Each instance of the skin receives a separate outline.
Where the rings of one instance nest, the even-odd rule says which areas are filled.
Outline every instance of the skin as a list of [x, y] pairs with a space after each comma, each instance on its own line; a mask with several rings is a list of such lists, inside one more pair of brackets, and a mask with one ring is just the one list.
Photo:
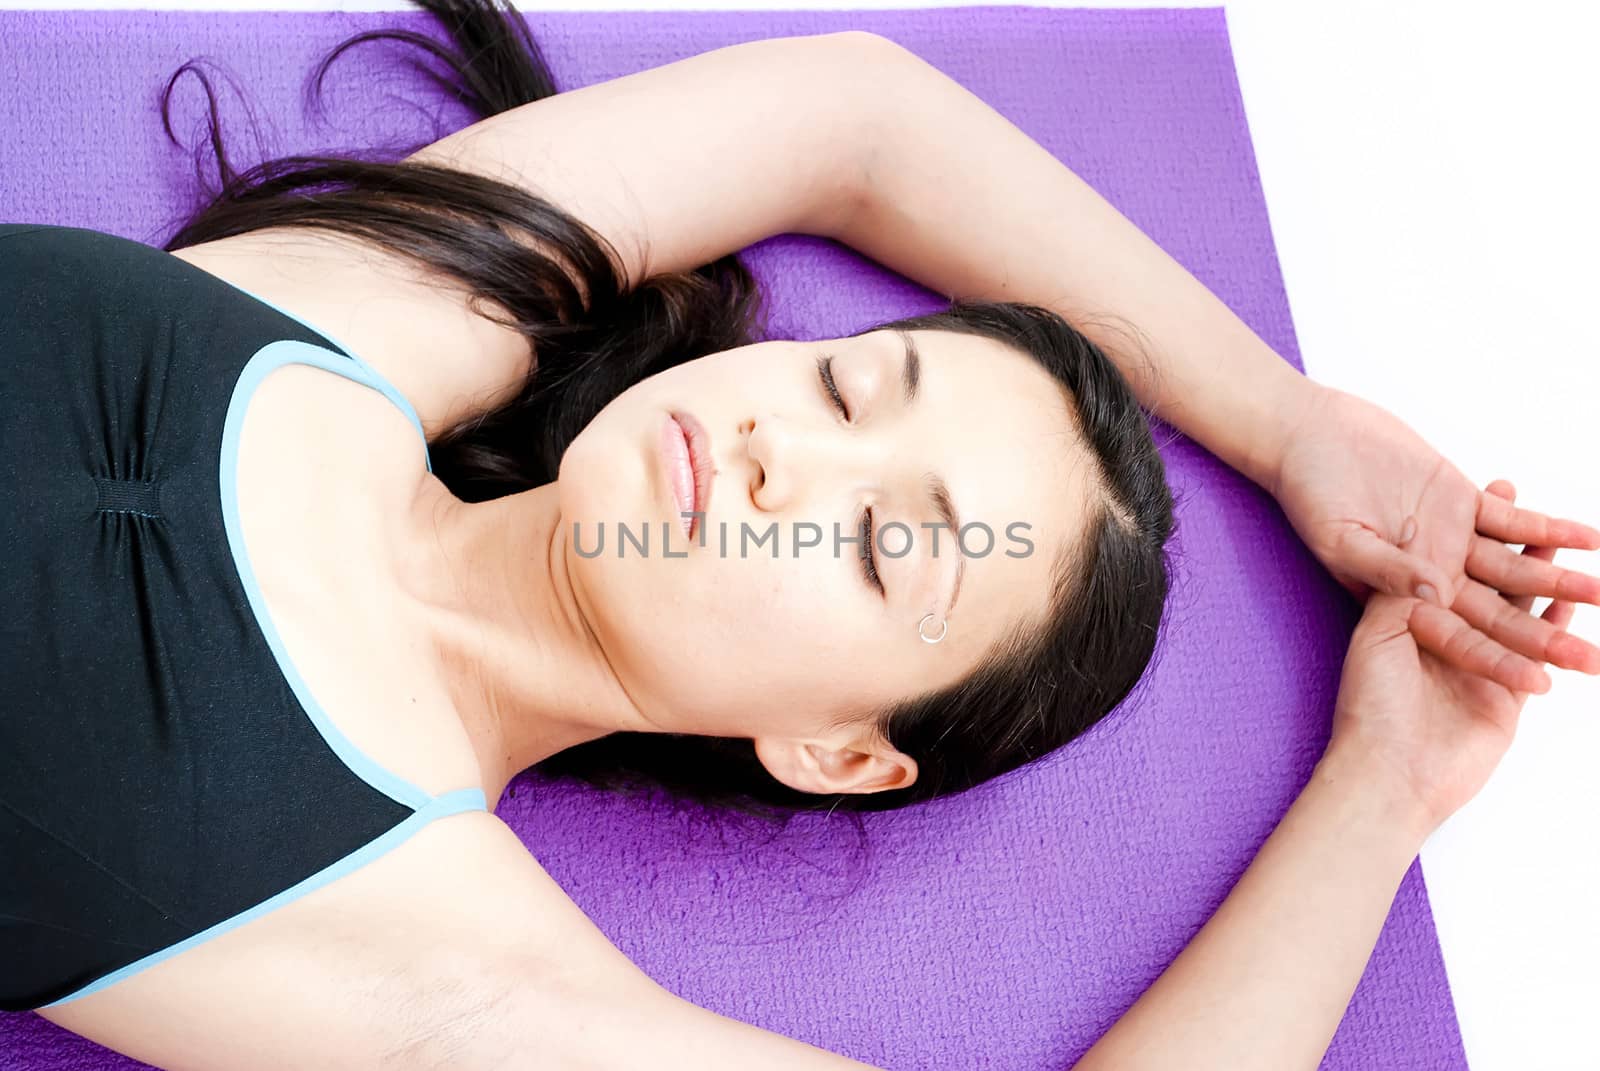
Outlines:
[[[750, 737], [774, 778], [812, 793], [882, 791], [912, 783], [917, 764], [886, 742], [868, 721], [871, 709], [957, 682], [1016, 624], [1041, 621], [1054, 559], [1080, 542], [1095, 469], [1060, 385], [1032, 359], [995, 341], [942, 331], [911, 332], [923, 364], [916, 399], [902, 400], [904, 349], [899, 333], [880, 331], [818, 342], [768, 341], [703, 357], [645, 379], [612, 401], [568, 447], [555, 483], [483, 503], [462, 503], [434, 480], [427, 481], [401, 533], [401, 583], [419, 628], [429, 639], [494, 794], [521, 770], [568, 746], [622, 730]], [[708, 430], [716, 470], [700, 538], [686, 535], [657, 444], [667, 414], [686, 409]], [[980, 520], [996, 533], [987, 555], [979, 531], [970, 532], [959, 594], [950, 609], [958, 553], [947, 529], [933, 555], [935, 512], [921, 491], [928, 470], [943, 476], [964, 526]], [[875, 550], [882, 593], [863, 574], [857, 543], [832, 551], [832, 528], [854, 537], [863, 505], [872, 505], [874, 528], [899, 520], [915, 534], [910, 554], [889, 556], [906, 545], [904, 531], [887, 533]], [[618, 555], [616, 528], [625, 521], [637, 537], [649, 526], [650, 552]], [[775, 522], [780, 542], [738, 549], [741, 522], [759, 533]], [[834, 406], [816, 362], [827, 354], [850, 420]], [[949, 627], [937, 645], [919, 640], [918, 624], [931, 611]], [[822, 545], [793, 551], [802, 521], [822, 527]], [[592, 555], [603, 523], [608, 533], [604, 552]], [[1014, 521], [1032, 546], [1007, 538]], [[719, 550], [719, 525], [727, 525], [727, 552]]]
[[[629, 278], [688, 268], [788, 231], [831, 237], [939, 293], [1037, 302], [1073, 318], [1115, 359], [1147, 408], [1276, 495], [1316, 556], [1360, 598], [1361, 585], [1391, 593], [1372, 596], [1353, 643], [1331, 746], [1316, 774], [1221, 910], [1157, 984], [1077, 1066], [1115, 1068], [1314, 1066], [1357, 982], [1397, 886], [1430, 822], [1480, 785], [1496, 752], [1479, 722], [1487, 714], [1509, 740], [1505, 697], [1445, 672], [1419, 652], [1463, 671], [1522, 671], [1496, 641], [1535, 657], [1558, 653], [1549, 639], [1571, 613], [1530, 609], [1471, 586], [1592, 601], [1571, 574], [1502, 543], [1599, 547], [1573, 527], [1513, 508], [1452, 473], [1435, 479], [1442, 459], [1397, 420], [1363, 404], [1333, 406], [1217, 299], [1077, 177], [998, 114], [913, 53], [862, 33], [743, 44], [513, 109], [445, 139], [445, 157], [514, 179], [595, 223], [630, 260]], [[419, 833], [415, 843], [343, 880], [325, 895], [255, 923], [279, 927], [208, 951], [186, 973], [158, 969], [53, 1013], [58, 1022], [162, 1066], [323, 1066], [367, 1064], [384, 1051], [403, 1064], [498, 1068], [531, 1052], [549, 1067], [868, 1067], [680, 1000], [638, 971], [580, 912], [507, 825], [472, 812]], [[754, 663], [747, 636], [718, 637], [685, 607], [699, 589], [686, 582], [661, 607], [618, 579], [607, 594], [571, 567], [554, 535], [579, 488], [613, 506], [648, 500], [639, 467], [644, 425], [620, 421], [587, 466], [606, 479], [576, 480], [456, 513], [436, 481], [409, 503], [408, 523], [398, 530], [411, 611], [482, 748], [485, 787], [500, 793], [505, 772], [612, 727], [647, 727], [690, 669], [732, 689], [740, 681], [722, 667]], [[363, 349], [392, 356], [392, 380], [432, 432], [454, 425], [474, 399], [508, 395], [526, 374], [525, 356], [485, 338], [483, 345], [440, 344], [393, 325]], [[865, 688], [901, 678], [915, 654], [878, 665], [884, 647], [825, 665], [814, 645], [838, 631], [787, 626], [809, 591], [785, 560], [765, 585], [717, 589], [719, 609], [801, 637], [812, 675], [797, 702], [772, 703], [769, 691], [750, 716], [768, 720], [774, 710], [807, 720], [826, 708], [813, 689], [853, 673]], [[740, 397], [764, 404], [737, 419], [788, 424], [773, 387], [795, 373], [774, 348], [762, 381]], [[953, 670], [977, 571], [940, 648], [916, 645], [909, 615], [895, 620], [930, 670]], [[612, 652], [668, 636], [679, 646], [645, 667], [612, 665]], [[957, 429], [973, 426], [1021, 432], [1009, 421], [980, 424], [956, 412], [935, 441], [983, 442]], [[1427, 575], [1457, 595], [1449, 610], [1405, 597]], [[311, 322], [339, 322], [369, 300], [303, 305]], [[962, 508], [987, 488], [947, 472]], [[796, 750], [792, 727], [740, 725]], [[1136, 327], [1143, 346], [1098, 325], [1119, 320]], [[693, 711], [709, 723], [708, 688], [692, 690]], [[837, 600], [825, 624], [864, 604]], [[398, 918], [376, 913], [402, 888]], [[372, 986], [373, 963], [390, 971], [390, 985]], [[307, 286], [305, 300], [352, 293]]]
[[[1509, 729], [1505, 698], [1449, 675], [1408, 648], [1405, 631], [1466, 671], [1486, 647], [1456, 615], [1464, 586], [1595, 601], [1549, 561], [1556, 547], [1600, 546], [1508, 506], [1461, 479], [1427, 480], [1441, 459], [1391, 417], [1348, 406], [1307, 415], [1327, 390], [1300, 377], [1222, 303], [1069, 170], [960, 85], [887, 39], [857, 33], [744, 43], [513, 109], [443, 139], [444, 157], [540, 192], [601, 229], [624, 254], [630, 279], [694, 267], [779, 232], [829, 236], [941, 294], [1034, 301], [1073, 317], [1121, 366], [1144, 405], [1274, 494], [1320, 560], [1347, 586], [1378, 589], [1352, 646], [1334, 736], [1368, 746], [1333, 749], [1227, 903], [1176, 964], [1079, 1067], [1313, 1066], [1326, 1046], [1424, 830], [1478, 785], [1496, 753], [1460, 731], [1488, 713]], [[136, 1053], [164, 1066], [355, 1066], [442, 1021], [453, 1067], [501, 1066], [535, 1052], [547, 1067], [868, 1067], [696, 1007], [653, 985], [595, 930], [502, 823], [469, 812], [417, 835], [458, 846], [455, 856], [397, 854], [364, 872], [403, 860], [416, 880], [359, 885], [290, 907], [251, 956], [221, 957], [188, 975], [156, 970], [52, 1016], [107, 1043], [112, 1006], [141, 1041], [182, 1006], [168, 1061], [143, 1043]], [[646, 728], [690, 670], [704, 664], [690, 710], [710, 721], [708, 681], [752, 691], [721, 667], [754, 662], [746, 633], [726, 638], [616, 582], [607, 596], [556, 552], [565, 495], [648, 501], [637, 459], [646, 431], [624, 419], [589, 457], [615, 483], [562, 481], [487, 507], [455, 511], [440, 485], [427, 481], [399, 535], [412, 608], [474, 723], [487, 771], [513, 768], [612, 727]], [[863, 686], [886, 684], [919, 655], [929, 671], [952, 671], [987, 562], [974, 562], [944, 644], [916, 642], [912, 614], [892, 615], [908, 647], [880, 667], [883, 646], [828, 665], [813, 650], [860, 602], [829, 603], [827, 621], [791, 629], [800, 564], [784, 560], [765, 573], [769, 585], [717, 590], [719, 609], [801, 637], [812, 678], [797, 701], [748, 707], [748, 716], [811, 718], [828, 705], [813, 689], [869, 664]], [[395, 376], [430, 432], [454, 425], [472, 399], [512, 391], [527, 360], [487, 336], [439, 361], [439, 346], [395, 329]], [[1484, 634], [1526, 651], [1551, 634], [1496, 593]], [[458, 882], [394, 925], [373, 924], [388, 890]], [[1458, 596], [1450, 610], [1402, 599], [1431, 564]], [[614, 671], [608, 656], [630, 635], [678, 658]], [[737, 418], [784, 422], [790, 400], [765, 379], [741, 397], [773, 407]], [[933, 441], [989, 445], [961, 428], [1022, 429], [953, 418]], [[991, 489], [947, 471], [958, 503]], [[376, 989], [361, 972], [371, 962], [393, 969], [393, 985]], [[1098, 325], [1115, 317], [1137, 327], [1143, 347]], [[651, 561], [669, 580], [678, 567], [711, 568], [706, 561]], [[1537, 560], [1492, 541], [1544, 543]], [[460, 1054], [459, 1036], [505, 1043]], [[418, 936], [437, 938], [447, 960], [425, 955]], [[794, 372], [775, 350], [762, 375]], [[367, 302], [324, 305], [329, 322]], [[487, 918], [495, 921], [488, 939], [462, 940]], [[671, 594], [692, 605], [698, 589], [685, 581]], [[781, 741], [782, 726], [741, 724]], [[486, 1028], [462, 1028], [475, 1003]], [[1394, 565], [1402, 545], [1422, 564]], [[493, 947], [492, 960], [460, 955]]]

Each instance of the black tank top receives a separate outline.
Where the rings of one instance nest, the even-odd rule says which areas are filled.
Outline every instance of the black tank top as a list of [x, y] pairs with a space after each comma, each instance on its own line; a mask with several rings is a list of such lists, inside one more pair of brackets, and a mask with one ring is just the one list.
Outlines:
[[382, 391], [424, 433], [406, 399], [359, 356], [289, 312], [161, 250], [96, 230], [48, 225], [0, 226], [0, 1010], [31, 1010], [87, 995], [298, 898], [384, 854], [439, 816], [489, 808], [479, 787], [434, 796], [378, 765], [338, 732], [291, 663], [268, 614], [241, 540], [234, 487], [239, 428], [254, 387], [273, 369], [291, 361], [320, 367]]

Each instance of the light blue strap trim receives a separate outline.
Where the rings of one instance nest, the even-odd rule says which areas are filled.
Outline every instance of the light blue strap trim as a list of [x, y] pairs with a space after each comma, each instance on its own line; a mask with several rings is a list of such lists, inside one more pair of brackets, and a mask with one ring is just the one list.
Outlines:
[[486, 812], [490, 810], [485, 794], [480, 787], [468, 787], [447, 792], [433, 798], [429, 805], [429, 810], [437, 810], [436, 817], [468, 810], [481, 810]]
[[419, 809], [431, 799], [427, 792], [376, 763], [344, 735], [326, 713], [291, 660], [268, 611], [244, 544], [238, 512], [237, 487], [237, 463], [239, 438], [248, 403], [259, 383], [272, 371], [287, 363], [306, 363], [364, 383], [360, 370], [342, 357], [318, 346], [293, 340], [282, 340], [265, 345], [247, 362], [234, 388], [225, 418], [219, 465], [219, 483], [224, 525], [237, 572], [259, 626], [283, 674], [315, 727], [345, 765], [370, 785], [406, 806]]
[[293, 901], [358, 869], [397, 846], [433, 820], [470, 810], [488, 810], [484, 794], [478, 787], [448, 792], [432, 798], [425, 806], [391, 829], [350, 854], [266, 900], [192, 936], [131, 963], [43, 1007], [52, 1007], [87, 996]]
[[431, 457], [428, 452], [426, 433], [414, 408], [399, 390], [351, 347], [332, 333], [309, 322], [300, 316], [248, 289], [226, 280], [221, 280], [234, 289], [273, 309], [283, 315], [334, 343], [366, 373], [364, 377], [350, 377], [378, 390], [391, 400], [407, 417], [417, 429], [424, 442], [426, 469], [431, 473]]

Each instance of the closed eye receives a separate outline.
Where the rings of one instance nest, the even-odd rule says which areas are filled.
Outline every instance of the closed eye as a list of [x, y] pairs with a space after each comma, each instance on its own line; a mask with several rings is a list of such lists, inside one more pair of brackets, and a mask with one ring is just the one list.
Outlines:
[[[873, 512], [868, 506], [861, 512], [858, 528], [859, 557], [862, 564], [862, 573], [867, 583], [876, 589], [880, 596], [885, 595], [885, 589], [876, 565], [876, 556], [872, 541], [873, 525]], [[850, 419], [849, 409], [838, 389], [832, 373], [833, 355], [820, 355], [816, 360], [820, 381], [830, 402], [849, 423]]]
[[816, 362], [820, 380], [830, 401], [838, 410], [847, 422], [851, 419], [848, 407], [838, 389], [832, 371], [833, 355], [829, 354], [817, 357]]
[[886, 593], [875, 563], [875, 555], [872, 538], [873, 534], [873, 512], [869, 507], [863, 511], [859, 528], [860, 545], [860, 556], [863, 574], [869, 584], [876, 588], [880, 596]]

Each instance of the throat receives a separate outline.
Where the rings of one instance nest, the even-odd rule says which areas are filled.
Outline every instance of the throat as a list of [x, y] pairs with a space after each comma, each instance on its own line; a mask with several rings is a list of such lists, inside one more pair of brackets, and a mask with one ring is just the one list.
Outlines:
[[514, 776], [559, 751], [638, 723], [586, 618], [566, 565], [568, 548], [562, 538], [557, 486], [553, 483], [484, 502], [466, 504], [430, 477], [409, 520], [403, 586], [428, 656], [437, 662], [444, 687], [481, 767], [487, 792], [500, 793]]

